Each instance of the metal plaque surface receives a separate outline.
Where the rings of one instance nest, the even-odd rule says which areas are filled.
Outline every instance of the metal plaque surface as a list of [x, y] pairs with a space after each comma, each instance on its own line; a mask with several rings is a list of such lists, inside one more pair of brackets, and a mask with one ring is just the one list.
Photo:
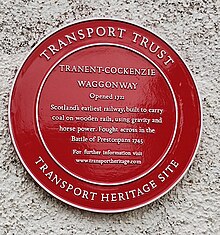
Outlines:
[[18, 154], [25, 167], [34, 179], [46, 190], [57, 198], [75, 207], [98, 212], [119, 212], [134, 209], [150, 203], [163, 195], [179, 181], [190, 165], [197, 149], [201, 131], [201, 106], [196, 86], [188, 69], [176, 52], [161, 38], [144, 28], [125, 21], [108, 19], [93, 19], [74, 23], [62, 28], [41, 41], [32, 51], [23, 64], [17, 75], [11, 95], [9, 111], [9, 120], [12, 139]]

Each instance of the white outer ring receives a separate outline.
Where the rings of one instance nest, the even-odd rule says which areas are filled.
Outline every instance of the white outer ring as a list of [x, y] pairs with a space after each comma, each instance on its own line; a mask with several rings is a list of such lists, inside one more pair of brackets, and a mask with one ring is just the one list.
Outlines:
[[[90, 18], [81, 20], [77, 20], [73, 23], [67, 24], [61, 28], [55, 30], [46, 36], [41, 39], [31, 50], [24, 60], [16, 74], [16, 79], [14, 80], [10, 94], [8, 110], [9, 125], [9, 129], [13, 144], [18, 155], [22, 163], [28, 172], [32, 177], [43, 189], [56, 198], [68, 204], [77, 208], [93, 212], [106, 213], [117, 213], [129, 211], [142, 207], [149, 204], [163, 196], [175, 186], [183, 177], [190, 167], [193, 161], [198, 150], [201, 139], [202, 132], [203, 126], [203, 113], [201, 99], [197, 84], [193, 78], [192, 73], [190, 69], [177, 52], [177, 50], [174, 50], [163, 38], [159, 36], [151, 30], [149, 30], [142, 26], [129, 20], [119, 19], [103, 18]], [[105, 210], [93, 209], [85, 207], [80, 206], [65, 200], [56, 195], [45, 187], [32, 173], [27, 166], [23, 160], [18, 150], [13, 134], [12, 126], [11, 122], [10, 111], [12, 96], [16, 81], [19, 74], [23, 66], [28, 58], [37, 47], [45, 40], [60, 30], [75, 24], [84, 22], [89, 21], [94, 21], [96, 20], [107, 20], [116, 21], [128, 24], [130, 24], [143, 29], [154, 35], [165, 43], [166, 43], [169, 48], [175, 53], [184, 64], [190, 74], [195, 86], [199, 100], [200, 108], [201, 125], [196, 148], [190, 162], [189, 163], [185, 170], [182, 174], [169, 188], [153, 199], [139, 205], [125, 209], [109, 210]]]

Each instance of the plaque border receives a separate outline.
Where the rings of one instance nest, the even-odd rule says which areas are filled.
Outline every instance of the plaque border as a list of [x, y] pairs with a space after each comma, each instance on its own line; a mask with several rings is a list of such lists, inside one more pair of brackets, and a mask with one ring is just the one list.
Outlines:
[[[74, 20], [73, 22], [65, 24], [57, 29], [51, 31], [53, 32], [48, 33], [37, 42], [31, 49], [22, 61], [20, 66], [15, 75], [15, 78], [13, 82], [9, 97], [8, 114], [9, 131], [13, 145], [20, 160], [22, 164], [34, 180], [47, 192], [51, 195], [63, 202], [74, 207], [92, 212], [105, 213], [118, 213], [125, 212], [140, 208], [149, 204], [155, 201], [163, 196], [168, 192], [172, 190], [181, 180], [189, 169], [193, 162], [197, 153], [201, 139], [203, 127], [203, 109], [201, 100], [201, 96], [198, 89], [198, 85], [192, 75], [192, 73], [189, 67], [185, 62], [180, 55], [180, 52], [175, 49], [171, 46], [172, 44], [168, 40], [164, 40], [164, 38], [150, 29], [150, 30], [143, 26], [137, 23], [133, 20], [129, 20], [115, 17], [113, 18], [107, 17], [109, 18], [101, 17], [89, 17], [91, 18]], [[198, 138], [195, 149], [190, 161], [181, 175], [175, 180], [171, 186], [152, 199], [148, 201], [132, 207], [121, 209], [106, 210], [94, 209], [89, 208], [91, 207], [82, 206], [72, 203], [58, 196], [51, 191], [47, 188], [34, 176], [25, 163], [22, 158], [20, 154], [14, 138], [11, 121], [11, 115], [10, 111], [13, 91], [19, 74], [23, 66], [34, 51], [41, 43], [54, 34], [62, 29], [76, 24], [90, 21], [91, 22], [97, 20], [106, 20], [120, 22], [132, 25], [143, 29], [154, 35], [164, 42], [176, 54], [183, 63], [187, 69], [192, 79], [193, 84], [194, 83], [197, 94], [200, 107], [200, 127], [199, 131]]]

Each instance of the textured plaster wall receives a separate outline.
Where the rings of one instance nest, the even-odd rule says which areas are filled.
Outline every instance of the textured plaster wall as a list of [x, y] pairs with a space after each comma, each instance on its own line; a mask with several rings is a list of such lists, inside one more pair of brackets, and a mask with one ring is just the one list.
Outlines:
[[[214, 0], [177, 1], [163, 0], [154, 1], [132, 0], [120, 0], [116, 1], [108, 0], [40, 0], [36, 1], [18, 0], [0, 0], [0, 113], [1, 117], [0, 134], [0, 234], [137, 234], [220, 234], [220, 151], [219, 147], [220, 129], [220, 97], [219, 93], [220, 89], [220, 1]], [[131, 20], [152, 30], [162, 37], [176, 49], [191, 69], [200, 91], [203, 108], [204, 127], [200, 146], [195, 159], [189, 171], [174, 189], [157, 201], [140, 209], [121, 214], [99, 214], [83, 211], [67, 205], [52, 197], [37, 185], [23, 167], [14, 149], [9, 135], [7, 111], [8, 107], [9, 95], [16, 72], [31, 49], [39, 40], [54, 30], [77, 19], [83, 19], [91, 17], [114, 17]]]

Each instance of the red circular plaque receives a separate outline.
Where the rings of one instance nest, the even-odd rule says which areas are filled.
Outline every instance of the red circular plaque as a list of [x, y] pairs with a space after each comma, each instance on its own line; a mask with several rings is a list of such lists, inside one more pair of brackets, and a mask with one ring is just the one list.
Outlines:
[[71, 205], [87, 210], [99, 212], [119, 212], [134, 209], [150, 203], [166, 193], [179, 181], [190, 165], [197, 149], [201, 131], [201, 106], [196, 86], [189, 71], [181, 59], [172, 48], [156, 35], [137, 25], [119, 20], [99, 19], [78, 22], [67, 26], [52, 34], [37, 45], [25, 61], [16, 78], [10, 99], [9, 120], [13, 142], [23, 164], [35, 180], [46, 190], [59, 199]]

